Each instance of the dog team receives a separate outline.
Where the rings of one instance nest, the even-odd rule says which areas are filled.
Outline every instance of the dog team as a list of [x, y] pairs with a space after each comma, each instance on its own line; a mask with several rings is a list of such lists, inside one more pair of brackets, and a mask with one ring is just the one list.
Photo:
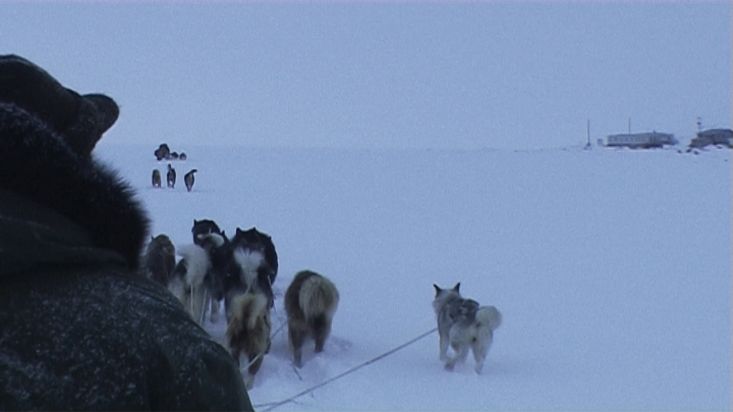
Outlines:
[[[191, 231], [193, 243], [176, 248], [168, 237], [162, 234], [150, 240], [144, 258], [145, 275], [163, 285], [177, 297], [196, 322], [203, 325], [207, 309], [211, 323], [218, 322], [221, 300], [227, 323], [226, 337], [230, 352], [239, 365], [242, 354], [246, 360], [245, 384], [251, 389], [254, 378], [270, 348], [272, 328], [270, 312], [274, 305], [273, 285], [278, 271], [278, 256], [271, 237], [253, 227], [247, 230], [238, 229], [230, 240], [213, 220], [194, 220]], [[470, 350], [473, 354], [476, 373], [481, 373], [495, 330], [501, 325], [502, 315], [494, 306], [481, 306], [474, 300], [462, 297], [458, 283], [452, 288], [442, 288], [434, 284], [435, 296], [432, 304], [437, 320], [439, 339], [439, 356], [446, 370], [453, 370], [457, 362], [464, 362]], [[304, 270], [297, 273], [285, 292], [284, 305], [287, 317], [288, 341], [294, 365], [302, 368], [302, 347], [309, 338], [315, 341], [315, 353], [323, 351], [339, 301], [339, 291], [330, 279], [310, 270]], [[176, 264], [176, 254], [182, 257]], [[452, 357], [447, 353], [452, 348]]]
[[[278, 272], [278, 257], [271, 237], [253, 227], [247, 230], [238, 229], [230, 240], [213, 220], [194, 220], [192, 228], [192, 244], [184, 245], [176, 249], [168, 236], [161, 234], [150, 240], [143, 260], [145, 275], [163, 285], [180, 300], [195, 321], [203, 325], [208, 309], [210, 322], [218, 322], [222, 299], [227, 323], [226, 338], [231, 353], [239, 365], [241, 355], [246, 359], [245, 384], [250, 387], [270, 347], [272, 327], [270, 312], [274, 305], [273, 284]], [[339, 302], [339, 292], [328, 278], [312, 271], [303, 271], [297, 274], [285, 294], [289, 346], [296, 366], [302, 367], [302, 347], [308, 338], [315, 340], [315, 352], [321, 352], [330, 333], [332, 321]], [[182, 257], [176, 264], [175, 254]]]

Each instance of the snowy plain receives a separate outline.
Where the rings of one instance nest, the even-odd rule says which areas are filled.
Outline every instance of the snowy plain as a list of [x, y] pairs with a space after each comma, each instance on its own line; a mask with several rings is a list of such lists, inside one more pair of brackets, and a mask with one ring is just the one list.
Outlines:
[[[151, 216], [152, 234], [167, 233], [177, 246], [190, 243], [192, 219], [212, 218], [228, 233], [254, 226], [272, 236], [280, 259], [272, 328], [284, 322], [282, 295], [297, 270], [311, 269], [332, 278], [342, 298], [325, 351], [316, 356], [307, 345], [304, 367], [297, 372], [291, 367], [285, 331], [278, 333], [249, 394], [259, 411], [372, 359], [434, 328], [432, 283], [450, 287], [460, 280], [463, 295], [499, 308], [504, 315], [482, 375], [474, 374], [472, 357], [454, 372], [445, 371], [438, 359], [438, 337], [435, 333], [274, 410], [282, 411], [360, 410], [647, 411], [731, 410], [731, 151], [713, 148], [694, 155], [672, 149], [645, 151], [605, 149], [487, 150], [466, 151], [418, 150], [279, 149], [207, 146], [170, 148], [188, 153], [188, 160], [170, 162], [179, 171], [176, 189], [153, 189], [149, 178], [154, 167], [164, 172], [167, 162], [157, 162], [152, 154], [159, 142], [144, 147], [101, 143], [96, 156], [118, 170], [132, 185]], [[182, 179], [184, 172], [198, 168], [194, 190], [187, 194]], [[205, 327], [221, 342], [226, 326], [223, 320]]]

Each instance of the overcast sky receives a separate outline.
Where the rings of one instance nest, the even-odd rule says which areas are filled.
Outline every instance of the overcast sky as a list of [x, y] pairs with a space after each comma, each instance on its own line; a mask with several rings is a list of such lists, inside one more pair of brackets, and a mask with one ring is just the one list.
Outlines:
[[693, 137], [699, 115], [705, 127], [731, 127], [732, 2], [468, 2], [281, 2], [272, 4], [243, 2], [186, 2], [117, 2], [1, 3], [0, 12], [0, 53], [17, 53], [44, 67], [66, 85], [82, 92], [105, 92], [121, 104], [121, 117], [105, 140], [123, 143], [169, 143], [173, 146], [229, 142], [251, 146], [487, 148], [538, 148], [583, 144], [586, 139], [586, 122], [590, 119], [592, 140], [627, 130], [630, 118], [633, 132], [657, 130], [674, 133], [683, 141]]

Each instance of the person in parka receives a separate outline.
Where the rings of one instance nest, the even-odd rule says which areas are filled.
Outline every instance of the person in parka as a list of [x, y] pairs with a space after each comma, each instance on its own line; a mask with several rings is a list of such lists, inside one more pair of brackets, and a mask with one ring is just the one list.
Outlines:
[[253, 410], [239, 369], [227, 351], [194, 322], [171, 293], [138, 273], [142, 248], [148, 232], [148, 219], [129, 186], [110, 170], [96, 161], [90, 153], [104, 132], [118, 119], [118, 107], [112, 98], [99, 94], [81, 95], [65, 87], [41, 68], [16, 55], [1, 55], [0, 60], [0, 410]]

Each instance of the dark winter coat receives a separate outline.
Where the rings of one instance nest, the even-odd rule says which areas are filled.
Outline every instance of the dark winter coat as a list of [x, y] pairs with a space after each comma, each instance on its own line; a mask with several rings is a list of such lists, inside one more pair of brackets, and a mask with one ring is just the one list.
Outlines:
[[0, 410], [32, 409], [39, 410], [252, 410], [239, 370], [230, 355], [190, 318], [177, 300], [162, 287], [136, 274], [143, 243], [147, 235], [147, 219], [128, 187], [111, 172], [95, 162], [89, 154], [99, 136], [92, 143], [81, 139], [79, 145], [69, 144], [61, 129], [42, 115], [8, 101], [0, 59]]

